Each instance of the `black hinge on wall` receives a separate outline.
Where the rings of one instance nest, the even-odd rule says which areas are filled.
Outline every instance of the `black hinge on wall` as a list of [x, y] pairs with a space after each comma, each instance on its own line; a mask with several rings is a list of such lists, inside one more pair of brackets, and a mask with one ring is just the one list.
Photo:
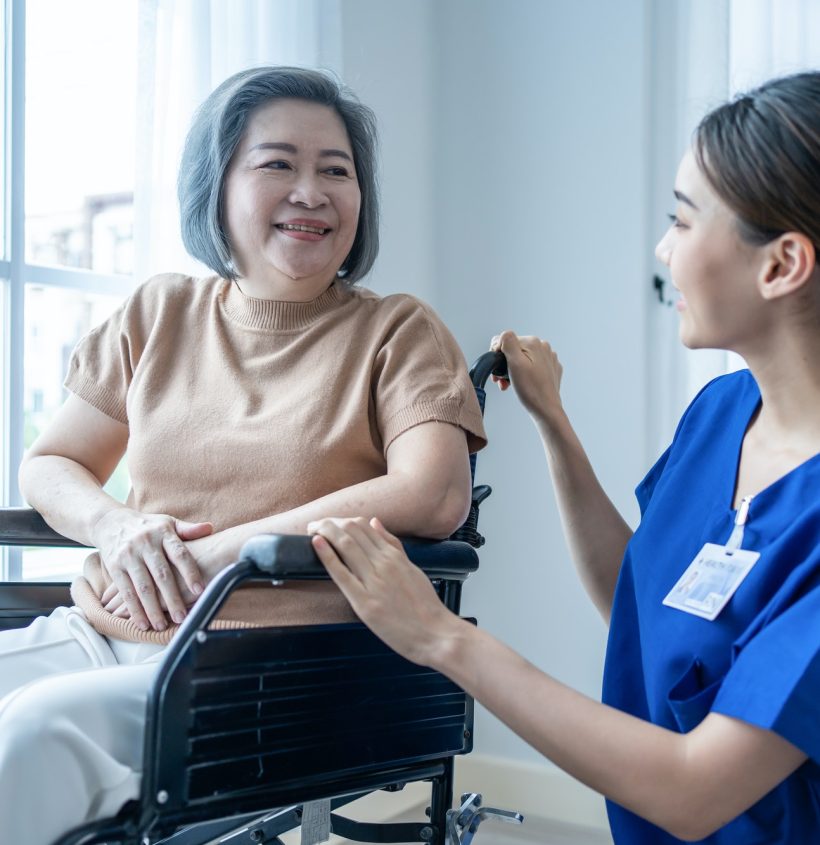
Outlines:
[[654, 289], [657, 295], [659, 303], [669, 306], [673, 305], [673, 300], [668, 298], [665, 296], [666, 280], [659, 275], [655, 274], [652, 281]]

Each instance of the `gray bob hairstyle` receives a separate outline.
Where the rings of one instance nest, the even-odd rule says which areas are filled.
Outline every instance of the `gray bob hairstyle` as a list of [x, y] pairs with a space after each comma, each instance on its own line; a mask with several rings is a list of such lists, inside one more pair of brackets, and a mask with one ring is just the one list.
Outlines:
[[304, 68], [268, 66], [249, 69], [233, 75], [218, 86], [201, 105], [195, 115], [184, 146], [178, 180], [182, 238], [187, 251], [225, 279], [235, 280], [238, 276], [232, 259], [230, 246], [222, 219], [224, 182], [228, 166], [244, 132], [250, 113], [257, 107], [271, 100], [288, 98], [314, 102], [334, 109], [342, 119], [350, 141], [361, 195], [361, 204], [356, 235], [350, 251], [337, 274], [349, 286], [366, 276], [375, 261], [379, 244], [379, 220], [376, 157], [377, 138], [375, 116], [369, 108], [360, 103], [353, 93], [328, 73]]

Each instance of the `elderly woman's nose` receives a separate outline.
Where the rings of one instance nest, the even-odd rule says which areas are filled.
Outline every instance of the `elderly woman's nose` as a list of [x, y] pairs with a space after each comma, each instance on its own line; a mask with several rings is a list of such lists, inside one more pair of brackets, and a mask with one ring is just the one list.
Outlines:
[[290, 203], [312, 207], [316, 207], [327, 203], [327, 197], [322, 189], [318, 178], [312, 175], [306, 174], [300, 176], [293, 186], [289, 197]]

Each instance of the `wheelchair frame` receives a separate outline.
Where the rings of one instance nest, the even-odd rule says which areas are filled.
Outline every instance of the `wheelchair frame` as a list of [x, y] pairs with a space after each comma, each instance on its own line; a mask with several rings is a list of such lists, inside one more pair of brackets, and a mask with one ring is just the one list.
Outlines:
[[[67, 833], [54, 845], [92, 845], [116, 841], [128, 845], [202, 845], [207, 842], [280, 843], [279, 835], [301, 824], [304, 810], [317, 807], [333, 833], [362, 842], [424, 842], [439, 845], [469, 842], [483, 818], [498, 817], [520, 822], [519, 815], [482, 807], [479, 794], [462, 796], [462, 807], [453, 811], [453, 756], [472, 750], [473, 700], [442, 674], [411, 663], [393, 652], [361, 623], [219, 630], [208, 628], [232, 589], [247, 581], [328, 580], [306, 536], [262, 535], [246, 543], [238, 562], [225, 569], [211, 582], [164, 653], [148, 701], [140, 800], [128, 803], [115, 818], [92, 822]], [[491, 488], [475, 487], [471, 512], [463, 527], [448, 541], [405, 540], [407, 555], [430, 576], [442, 601], [452, 612], [459, 612], [462, 582], [479, 567], [475, 548], [484, 542], [477, 530], [478, 507]], [[376, 789], [395, 791], [419, 779], [431, 782], [430, 818], [416, 822], [371, 824], [353, 821], [332, 811]], [[26, 582], [0, 584], [0, 627], [18, 627], [70, 600], [66, 585]], [[78, 545], [55, 532], [31, 509], [0, 509], [0, 545]], [[501, 353], [486, 353], [470, 371], [483, 412], [484, 385], [491, 372], [505, 373]]]

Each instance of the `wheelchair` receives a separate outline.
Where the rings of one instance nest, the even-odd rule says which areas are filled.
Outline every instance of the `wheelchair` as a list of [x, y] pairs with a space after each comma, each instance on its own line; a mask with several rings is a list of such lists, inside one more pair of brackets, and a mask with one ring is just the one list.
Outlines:
[[[485, 818], [522, 823], [521, 814], [483, 806], [480, 793], [462, 794], [459, 808], [453, 808], [453, 757], [470, 752], [473, 741], [473, 700], [442, 674], [413, 664], [396, 654], [360, 623], [217, 630], [208, 627], [233, 588], [252, 581], [327, 580], [328, 576], [305, 536], [263, 535], [248, 541], [238, 562], [226, 568], [210, 583], [163, 654], [147, 705], [143, 771], [140, 798], [125, 805], [115, 817], [96, 821], [67, 832], [53, 845], [130, 845], [283, 844], [280, 835], [301, 825], [303, 843], [319, 843], [332, 834], [357, 842], [468, 845]], [[474, 487], [472, 507], [464, 525], [447, 541], [404, 540], [407, 556], [430, 577], [443, 603], [454, 612], [459, 612], [462, 584], [478, 566], [477, 550], [484, 542], [477, 529], [479, 505], [492, 491], [484, 485]], [[360, 823], [335, 811], [374, 790], [397, 791], [414, 781], [430, 782], [428, 817], [414, 822]], [[71, 601], [67, 583], [0, 583], [0, 628], [24, 627], [37, 617]], [[23, 508], [0, 508], [0, 545], [47, 546], [79, 545], [54, 532], [34, 510]], [[491, 374], [504, 375], [506, 363], [501, 353], [485, 353], [469, 371], [483, 412], [486, 382]]]

